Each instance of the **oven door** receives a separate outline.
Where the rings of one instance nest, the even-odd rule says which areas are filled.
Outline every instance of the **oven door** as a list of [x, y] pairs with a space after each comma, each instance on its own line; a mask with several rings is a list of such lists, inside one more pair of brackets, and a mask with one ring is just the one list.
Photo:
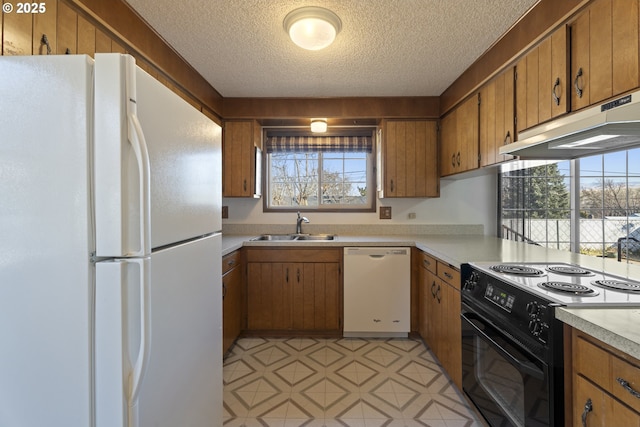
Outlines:
[[551, 426], [549, 402], [550, 386], [548, 365], [520, 349], [518, 345], [475, 313], [469, 311], [469, 307], [463, 304], [462, 316], [462, 328], [463, 390], [491, 426], [528, 426]]

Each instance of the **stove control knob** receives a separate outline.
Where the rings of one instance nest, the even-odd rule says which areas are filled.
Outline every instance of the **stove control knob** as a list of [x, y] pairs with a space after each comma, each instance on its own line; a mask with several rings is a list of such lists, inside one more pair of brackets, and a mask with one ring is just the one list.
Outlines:
[[475, 271], [473, 271], [470, 276], [470, 277], [465, 280], [463, 287], [464, 290], [473, 291], [475, 288], [478, 282], [479, 278], [479, 273]]
[[529, 322], [529, 329], [532, 334], [537, 337], [541, 334], [542, 330], [542, 326], [541, 322], [537, 319], [534, 319]]
[[528, 304], [527, 302], [526, 309], [527, 311], [531, 317], [535, 317], [538, 313], [539, 311], [539, 307], [537, 303], [535, 302], [529, 302]]

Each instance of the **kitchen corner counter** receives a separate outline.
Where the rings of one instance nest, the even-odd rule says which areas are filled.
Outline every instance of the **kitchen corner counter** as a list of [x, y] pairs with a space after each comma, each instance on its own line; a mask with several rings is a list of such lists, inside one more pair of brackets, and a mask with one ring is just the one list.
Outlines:
[[636, 358], [640, 358], [640, 313], [640, 307], [622, 308], [572, 308], [558, 307], [556, 311], [556, 318], [569, 325], [581, 331], [590, 335], [611, 346]]

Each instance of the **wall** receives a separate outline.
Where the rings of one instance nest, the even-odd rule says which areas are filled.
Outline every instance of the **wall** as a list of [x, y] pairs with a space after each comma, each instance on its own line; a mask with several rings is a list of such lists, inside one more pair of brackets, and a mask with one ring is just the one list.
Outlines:
[[[490, 174], [454, 180], [442, 179], [440, 183], [441, 187], [441, 197], [429, 199], [386, 199], [378, 200], [377, 206], [391, 206], [393, 219], [380, 221], [378, 212], [366, 213], [326, 213], [310, 212], [305, 214], [313, 224], [363, 224], [380, 225], [403, 224], [409, 225], [420, 224], [439, 224], [456, 225], [479, 224], [483, 226], [485, 235], [496, 235], [497, 201], [497, 177], [495, 168]], [[223, 204], [229, 207], [229, 218], [223, 220], [223, 224], [291, 224], [294, 229], [296, 214], [292, 212], [282, 213], [263, 213], [263, 199], [224, 198]], [[408, 219], [408, 213], [416, 212], [416, 219]]]

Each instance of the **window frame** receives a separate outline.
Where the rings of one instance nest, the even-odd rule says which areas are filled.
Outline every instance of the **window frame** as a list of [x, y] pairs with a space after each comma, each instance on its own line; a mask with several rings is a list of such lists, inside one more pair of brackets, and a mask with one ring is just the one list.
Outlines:
[[[570, 204], [570, 223], [569, 252], [581, 254], [588, 256], [606, 256], [614, 242], [607, 240], [605, 231], [607, 226], [607, 220], [613, 220], [603, 213], [600, 217], [595, 219], [602, 222], [602, 242], [585, 239], [584, 235], [585, 221], [590, 220], [582, 216], [591, 210], [585, 208], [582, 197], [584, 188], [589, 187], [602, 192], [602, 198], [605, 193], [605, 181], [617, 178], [625, 182], [626, 223], [628, 227], [635, 209], [629, 205], [630, 188], [636, 188], [640, 175], [638, 168], [631, 170], [631, 163], [636, 166], [637, 162], [630, 162], [632, 157], [637, 158], [640, 154], [640, 148], [632, 148], [625, 150], [620, 150], [602, 154], [598, 153], [578, 159], [568, 160], [569, 177], [565, 176], [568, 181], [567, 188], [569, 192]], [[509, 234], [505, 235], [503, 231], [504, 214], [503, 185], [503, 173], [507, 173], [551, 163], [558, 163], [562, 161], [519, 161], [512, 164], [502, 164], [498, 178], [497, 237], [509, 240]], [[606, 169], [607, 156], [620, 154], [624, 152], [624, 174]], [[631, 263], [638, 263], [638, 259], [629, 256], [631, 244], [627, 241], [625, 249], [626, 253], [622, 262]], [[516, 232], [511, 240], [517, 240], [539, 244], [531, 239], [532, 236]], [[583, 167], [586, 161], [600, 163], [600, 168], [586, 173]], [[611, 208], [604, 205], [604, 198], [603, 205], [593, 211], [604, 210]], [[595, 181], [597, 185], [586, 186], [587, 181]], [[554, 241], [539, 242], [545, 246]], [[621, 252], [617, 252], [618, 261], [621, 261]], [[623, 235], [618, 240], [618, 249], [620, 249], [620, 239], [624, 239]], [[588, 253], [591, 249], [595, 254]], [[593, 249], [598, 244], [600, 248]]]
[[[338, 131], [338, 133], [324, 134], [321, 136], [350, 136], [356, 134], [370, 136], [372, 137], [372, 151], [366, 154], [366, 177], [368, 202], [364, 205], [332, 204], [324, 204], [320, 203], [316, 206], [296, 206], [276, 207], [270, 205], [271, 195], [271, 181], [272, 177], [271, 162], [272, 158], [271, 153], [263, 152], [262, 165], [264, 173], [264, 178], [262, 187], [263, 201], [263, 212], [273, 213], [276, 212], [328, 212], [353, 213], [376, 212], [377, 206], [376, 169], [377, 171], [376, 160], [377, 152], [376, 147], [375, 128], [368, 127], [363, 129], [347, 130]], [[318, 152], [318, 170], [322, 172], [323, 160], [322, 152]], [[294, 134], [304, 136], [319, 136], [304, 132], [298, 132]], [[348, 151], [339, 152], [333, 151], [331, 153], [348, 153]], [[269, 135], [265, 131], [265, 141]], [[283, 134], [282, 131], [275, 134]], [[286, 135], [291, 132], [285, 132]]]

